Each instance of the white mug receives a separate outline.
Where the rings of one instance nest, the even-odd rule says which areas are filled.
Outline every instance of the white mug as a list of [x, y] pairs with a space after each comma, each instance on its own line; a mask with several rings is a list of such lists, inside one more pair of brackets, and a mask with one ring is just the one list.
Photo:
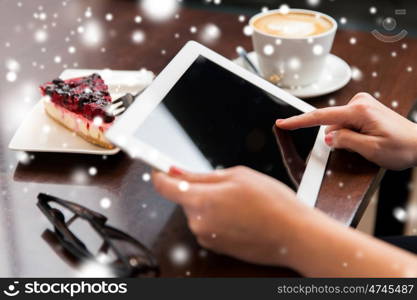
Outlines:
[[332, 27], [327, 31], [320, 34], [304, 37], [285, 37], [274, 35], [261, 31], [254, 26], [254, 22], [261, 17], [271, 14], [282, 13], [280, 9], [272, 10], [255, 15], [249, 20], [249, 25], [252, 29], [252, 40], [254, 49], [257, 55], [260, 70], [264, 78], [282, 87], [294, 88], [311, 84], [318, 80], [322, 73], [327, 55], [330, 53], [337, 28], [337, 22], [331, 17], [322, 13], [310, 10], [298, 9], [289, 9], [288, 13], [302, 13], [314, 15], [325, 18], [332, 23]]

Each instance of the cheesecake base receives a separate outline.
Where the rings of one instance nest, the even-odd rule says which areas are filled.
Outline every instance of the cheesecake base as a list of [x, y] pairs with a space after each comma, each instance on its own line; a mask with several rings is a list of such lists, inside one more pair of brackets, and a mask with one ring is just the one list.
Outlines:
[[49, 117], [58, 123], [87, 141], [98, 146], [108, 149], [113, 149], [116, 147], [108, 141], [104, 135], [105, 131], [111, 126], [111, 123], [104, 123], [99, 126], [95, 125], [91, 120], [89, 120], [82, 116], [74, 113], [52, 102], [48, 99], [44, 99], [43, 102], [45, 111]]

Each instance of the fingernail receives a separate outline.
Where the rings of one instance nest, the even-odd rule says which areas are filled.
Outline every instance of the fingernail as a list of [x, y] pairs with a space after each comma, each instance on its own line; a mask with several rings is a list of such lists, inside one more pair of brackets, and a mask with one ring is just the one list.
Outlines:
[[173, 166], [171, 166], [169, 170], [169, 175], [175, 176], [179, 176], [184, 175], [184, 171], [181, 169], [177, 167]]
[[334, 132], [332, 132], [328, 133], [325, 137], [325, 141], [328, 146], [332, 146], [333, 144], [334, 136]]
[[276, 121], [276, 125], [277, 125], [281, 124], [284, 120], [285, 119], [277, 119]]

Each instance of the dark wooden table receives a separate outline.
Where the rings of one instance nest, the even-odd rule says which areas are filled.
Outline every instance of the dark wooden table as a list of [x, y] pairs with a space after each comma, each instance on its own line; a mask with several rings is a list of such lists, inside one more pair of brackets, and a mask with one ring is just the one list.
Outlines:
[[[202, 250], [196, 243], [188, 229], [182, 211], [176, 206], [157, 195], [149, 182], [142, 181], [142, 174], [150, 171], [147, 166], [122, 154], [104, 158], [100, 156], [47, 154], [34, 153], [33, 160], [27, 165], [19, 164], [15, 153], [7, 149], [8, 143], [24, 116], [39, 99], [37, 85], [59, 75], [65, 67], [136, 70], [144, 67], [158, 73], [189, 39], [199, 40], [199, 34], [190, 33], [190, 27], [195, 25], [200, 32], [204, 25], [214, 23], [221, 29], [221, 38], [208, 46], [229, 58], [234, 58], [236, 46], [241, 45], [251, 50], [250, 38], [242, 33], [245, 23], [239, 22], [237, 15], [182, 9], [178, 11], [178, 17], [163, 23], [153, 23], [137, 7], [135, 1], [69, 1], [65, 7], [61, 1], [22, 1], [22, 8], [13, 1], [0, 2], [0, 52], [2, 60], [15, 59], [21, 64], [16, 82], [0, 81], [1, 108], [0, 127], [0, 252], [0, 276], [76, 276], [73, 268], [61, 259], [41, 236], [49, 224], [36, 206], [36, 194], [46, 192], [83, 204], [108, 216], [111, 224], [128, 232], [149, 246], [160, 260], [163, 276], [290, 276], [295, 275], [292, 271], [279, 268], [255, 266]], [[334, 101], [338, 105], [346, 103], [355, 93], [362, 91], [379, 94], [379, 99], [386, 104], [399, 103], [394, 109], [405, 115], [417, 97], [416, 72], [417, 40], [408, 39], [392, 44], [379, 42], [371, 34], [338, 30], [333, 52], [361, 71], [362, 79], [351, 81], [343, 90], [309, 101], [317, 107], [327, 106]], [[328, 169], [318, 200], [317, 207], [342, 223], [354, 226], [359, 220], [380, 177], [380, 170], [357, 155], [341, 151], [331, 153]], [[95, 47], [84, 47], [78, 36], [77, 27], [89, 20], [83, 13], [90, 6], [93, 17], [102, 27], [102, 41]], [[74, 172], [86, 172], [92, 165], [98, 169], [97, 175], [88, 177], [83, 184], [74, 182]], [[34, 42], [34, 33], [47, 23], [48, 40], [43, 43]], [[134, 44], [131, 39], [132, 31], [142, 29], [147, 36], [142, 44]], [[172, 255], [188, 253], [188, 259], [181, 264], [173, 262]], [[98, 202], [104, 197], [111, 199], [111, 208], [103, 209]], [[47, 15], [46, 20], [42, 17], [34, 18], [34, 12], [40, 13], [40, 4]], [[142, 15], [143, 21], [139, 24], [134, 22], [135, 15]], [[113, 21], [105, 20], [106, 13], [113, 13]], [[58, 64], [54, 62], [54, 56], [61, 56], [62, 62]], [[74, 54], [68, 52], [69, 45], [77, 48]], [[351, 37], [356, 38], [356, 44], [350, 44]]]

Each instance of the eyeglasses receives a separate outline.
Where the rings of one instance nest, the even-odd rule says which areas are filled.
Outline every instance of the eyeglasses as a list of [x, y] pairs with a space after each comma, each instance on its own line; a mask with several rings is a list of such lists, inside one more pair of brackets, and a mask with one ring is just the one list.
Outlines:
[[[155, 277], [159, 275], [159, 268], [156, 259], [148, 248], [138, 241], [129, 235], [115, 228], [105, 224], [107, 221], [107, 217], [80, 205], [46, 194], [40, 193], [38, 196], [38, 207], [53, 225], [57, 237], [64, 248], [77, 258], [83, 261], [92, 262], [103, 264], [102, 256], [109, 257], [110, 251], [115, 258], [106, 264], [115, 276], [122, 277], [142, 276], [151, 277]], [[80, 239], [73, 232], [70, 228], [71, 224], [77, 219], [81, 219], [85, 221], [89, 224], [102, 240], [102, 244], [95, 256]], [[51, 206], [50, 203], [60, 206], [74, 215], [67, 221], [62, 210]], [[130, 251], [127, 251], [128, 247]]]

